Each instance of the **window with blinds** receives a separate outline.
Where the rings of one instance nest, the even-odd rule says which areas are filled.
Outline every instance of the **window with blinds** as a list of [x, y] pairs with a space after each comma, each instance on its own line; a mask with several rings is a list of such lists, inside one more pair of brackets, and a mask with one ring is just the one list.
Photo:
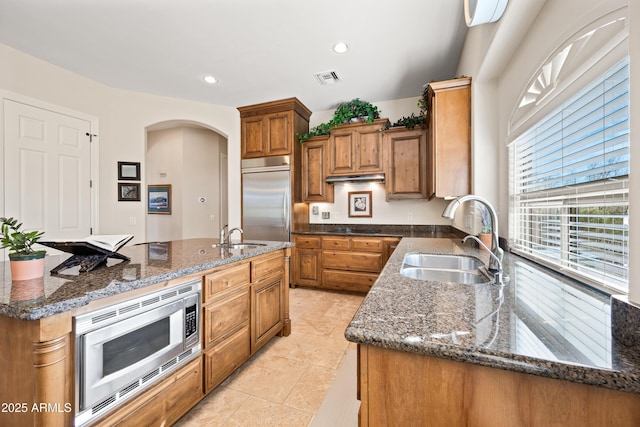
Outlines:
[[590, 283], [626, 292], [628, 285], [628, 184], [629, 160], [629, 78], [627, 58], [530, 128], [510, 144], [512, 219], [513, 223], [511, 243], [513, 250]]

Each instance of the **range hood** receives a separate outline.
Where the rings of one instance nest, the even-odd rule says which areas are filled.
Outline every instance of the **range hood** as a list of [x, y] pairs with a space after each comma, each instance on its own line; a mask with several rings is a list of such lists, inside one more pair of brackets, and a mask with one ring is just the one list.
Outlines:
[[383, 183], [385, 180], [385, 173], [378, 173], [374, 174], [363, 174], [344, 176], [326, 176], [326, 182], [332, 184], [338, 183], [361, 182], [374, 182]]

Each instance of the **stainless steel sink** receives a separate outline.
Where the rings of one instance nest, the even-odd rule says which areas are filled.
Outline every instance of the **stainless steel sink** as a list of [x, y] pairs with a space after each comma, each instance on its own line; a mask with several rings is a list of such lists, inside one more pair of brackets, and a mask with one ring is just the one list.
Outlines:
[[262, 243], [224, 243], [220, 244], [213, 244], [212, 246], [213, 248], [232, 249], [254, 249], [262, 246], [266, 246], [266, 244]]
[[404, 258], [400, 273], [404, 276], [413, 279], [424, 281], [436, 281], [469, 285], [489, 283], [492, 279], [481, 269], [484, 265], [482, 261], [477, 258], [465, 255], [446, 255], [415, 253], [407, 253]]
[[408, 266], [426, 268], [446, 269], [453, 270], [463, 270], [467, 271], [472, 270], [477, 270], [485, 264], [479, 259], [471, 256], [463, 255], [444, 255], [436, 254], [414, 253], [407, 253], [404, 258], [403, 264]]

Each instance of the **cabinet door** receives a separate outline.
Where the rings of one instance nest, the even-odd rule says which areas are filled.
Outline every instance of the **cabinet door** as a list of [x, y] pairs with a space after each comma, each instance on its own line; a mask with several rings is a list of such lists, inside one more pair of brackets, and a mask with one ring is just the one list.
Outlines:
[[328, 159], [327, 154], [328, 137], [319, 137], [317, 138], [312, 138], [303, 143], [302, 148], [302, 164], [303, 186], [303, 202], [327, 202], [332, 203], [334, 199], [334, 187], [325, 181], [328, 169], [327, 163]]
[[429, 91], [429, 103], [431, 107], [429, 117], [430, 122], [429, 131], [429, 150], [431, 155], [429, 173], [429, 197], [451, 197], [469, 194], [471, 190], [471, 174], [470, 113], [471, 78], [463, 78], [448, 81], [431, 83]]
[[291, 146], [293, 137], [292, 124], [292, 113], [288, 112], [270, 114], [265, 117], [266, 127], [266, 148], [264, 156], [285, 155], [291, 153]]
[[387, 200], [402, 199], [422, 199], [427, 198], [427, 128], [407, 129], [400, 129], [392, 129], [386, 132], [383, 139], [386, 152], [386, 158], [388, 163], [386, 179]]
[[383, 172], [382, 134], [378, 125], [369, 125], [357, 130], [356, 161], [355, 169], [357, 172], [366, 173]]
[[242, 158], [263, 157], [267, 150], [265, 138], [266, 133], [265, 122], [262, 116], [255, 116], [253, 117], [243, 118], [241, 121], [241, 140]]
[[281, 276], [276, 276], [271, 280], [266, 280], [260, 283], [252, 285], [252, 313], [253, 315], [251, 333], [251, 353], [253, 353], [267, 342], [281, 330], [284, 324], [284, 310], [282, 296], [282, 292], [283, 280]]
[[329, 175], [349, 174], [355, 172], [355, 133], [350, 129], [346, 130], [332, 130], [329, 140]]
[[247, 326], [239, 330], [218, 345], [204, 353], [205, 381], [205, 393], [209, 392], [223, 381], [229, 375], [250, 357], [250, 333], [249, 324]]
[[321, 265], [320, 261], [321, 257], [321, 250], [316, 250], [296, 249], [294, 253], [293, 280], [293, 285], [316, 286], [321, 286]]
[[382, 254], [370, 252], [369, 253], [363, 252], [328, 251], [324, 249], [322, 256], [322, 263], [323, 269], [335, 269], [357, 271], [379, 273], [382, 268]]
[[223, 340], [233, 332], [244, 326], [248, 326], [250, 314], [250, 291], [249, 285], [236, 292], [232, 293], [225, 298], [203, 306], [204, 329], [203, 333], [204, 337], [204, 347], [209, 348]]

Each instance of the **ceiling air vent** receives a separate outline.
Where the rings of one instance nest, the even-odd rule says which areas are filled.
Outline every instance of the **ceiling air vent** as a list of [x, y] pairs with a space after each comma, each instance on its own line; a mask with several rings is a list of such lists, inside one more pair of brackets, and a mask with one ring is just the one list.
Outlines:
[[314, 75], [318, 81], [321, 85], [326, 85], [340, 82], [341, 80], [340, 78], [335, 71], [325, 71], [327, 72], [322, 72], [314, 74]]

